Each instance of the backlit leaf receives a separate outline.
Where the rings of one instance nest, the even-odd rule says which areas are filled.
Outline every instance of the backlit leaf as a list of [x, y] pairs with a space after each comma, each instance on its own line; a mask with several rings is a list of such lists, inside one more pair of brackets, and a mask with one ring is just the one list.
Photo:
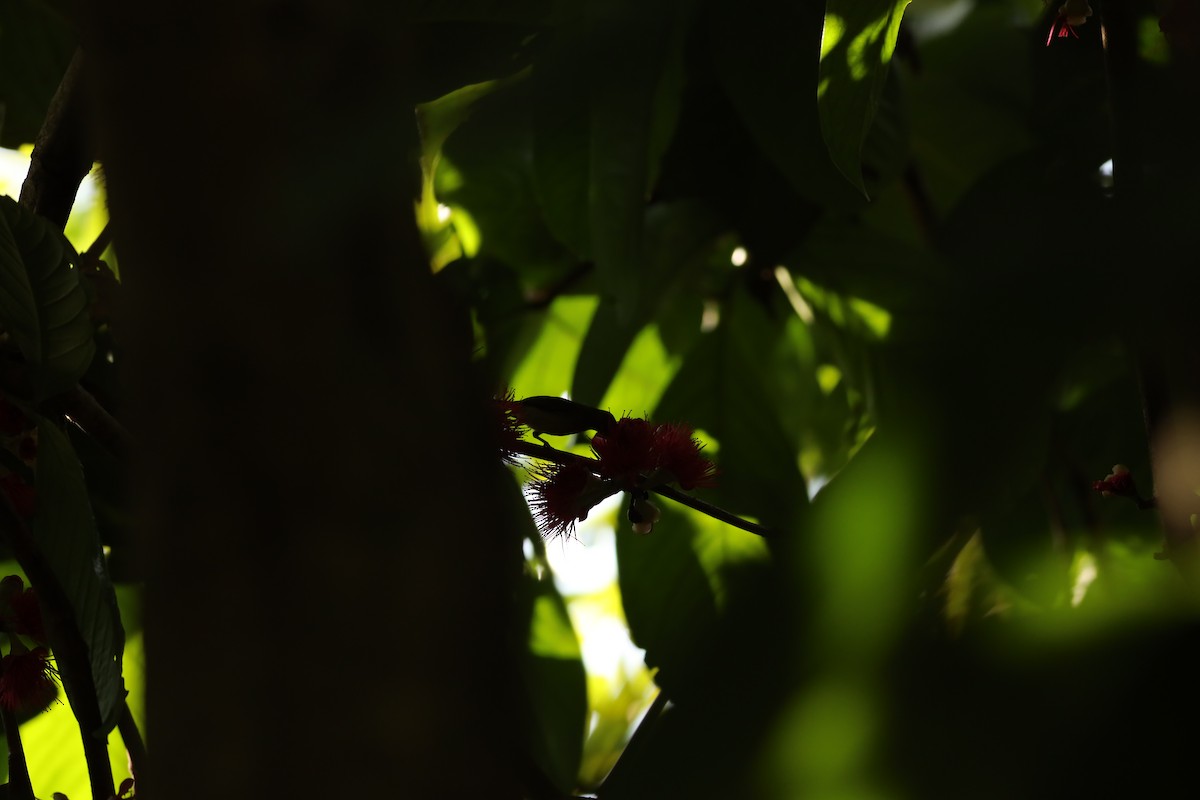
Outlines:
[[828, 0], [822, 37], [818, 92], [821, 130], [834, 162], [842, 173], [862, 192], [867, 192], [861, 171], [862, 149], [881, 98], [904, 10], [912, 0]]

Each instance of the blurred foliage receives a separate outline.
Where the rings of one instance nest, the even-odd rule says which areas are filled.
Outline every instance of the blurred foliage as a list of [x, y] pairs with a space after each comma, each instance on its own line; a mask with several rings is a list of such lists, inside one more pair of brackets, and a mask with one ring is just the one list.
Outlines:
[[[523, 529], [527, 550], [513, 634], [526, 715], [514, 724], [531, 798], [588, 790], [610, 799], [680, 797], [987, 798], [1162, 794], [1190, 755], [1191, 677], [1198, 648], [1195, 588], [1171, 562], [1153, 559], [1163, 536], [1158, 516], [1089, 489], [1118, 461], [1128, 464], [1146, 491], [1153, 484], [1146, 415], [1200, 404], [1200, 366], [1190, 336], [1195, 279], [1197, 30], [1185, 0], [1110, 2], [1067, 37], [1046, 39], [1060, 4], [1028, 0], [672, 0], [657, 3], [465, 0], [414, 4], [409, 16], [422, 35], [406, 103], [415, 104], [422, 183], [411, 200], [439, 281], [470, 310], [481, 382], [518, 395], [565, 395], [624, 414], [693, 424], [722, 473], [704, 499], [777, 530], [767, 541], [663, 500], [663, 518], [648, 538], [617, 522], [617, 589], [563, 593], [514, 486], [505, 522]], [[51, 11], [25, 0], [0, 13], [2, 142], [30, 141], [72, 44]], [[89, 505], [114, 572], [135, 563], [117, 467], [79, 440]], [[586, 603], [624, 620], [662, 692], [648, 711], [651, 673], [623, 665], [613, 674], [584, 673]], [[109, 359], [95, 359], [83, 380], [104, 397], [119, 397]], [[27, 305], [6, 310], [26, 340], [40, 332]], [[114, 326], [94, 330], [98, 352], [119, 357]]]
[[[1100, 166], [1117, 152], [1098, 16], [1045, 46], [1056, 8], [1015, 0], [843, 3], [711, 2], [563, 4], [537, 20], [545, 27], [521, 46], [528, 59], [428, 105], [438, 126], [425, 136], [426, 210], [443, 203], [442, 231], [462, 220], [472, 233], [439, 275], [474, 311], [480, 371], [496, 389], [511, 385], [518, 395], [561, 394], [614, 411], [695, 425], [719, 464], [722, 478], [704, 499], [781, 531], [767, 543], [663, 500], [663, 518], [648, 538], [616, 531], [620, 594], [631, 633], [665, 693], [620, 758], [625, 723], [589, 736], [580, 787], [596, 789], [601, 763], [617, 765], [598, 787], [600, 797], [735, 797], [1040, 796], [1102, 784], [1079, 760], [1097, 750], [1113, 754], [1105, 769], [1155, 786], [1149, 750], [1103, 719], [1169, 724], [1145, 689], [1190, 636], [1194, 603], [1177, 570], [1151, 557], [1160, 539], [1156, 517], [1089, 489], [1118, 460], [1149, 482], [1150, 466], [1137, 374], [1147, 328], [1172, 335], [1127, 266], [1140, 240], [1134, 203], [1119, 204]], [[1161, 93], [1190, 57], [1156, 33], [1157, 5], [1134, 2], [1131, 28], [1139, 58], [1120, 76]], [[1151, 181], [1168, 155], [1142, 153], [1137, 168]], [[1139, 104], [1136, 125], [1165, 126], [1161, 111]], [[1137, 640], [1147, 659], [1110, 659], [1116, 647]], [[590, 706], [611, 715], [613, 695]]]

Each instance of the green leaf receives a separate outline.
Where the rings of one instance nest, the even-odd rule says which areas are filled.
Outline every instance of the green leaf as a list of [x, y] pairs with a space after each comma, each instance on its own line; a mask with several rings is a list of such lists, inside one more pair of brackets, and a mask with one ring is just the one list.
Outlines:
[[702, 690], [708, 673], [708, 660], [702, 656], [713, 643], [713, 636], [725, 611], [741, 585], [734, 577], [733, 569], [766, 561], [768, 556], [765, 540], [664, 499], [653, 499], [663, 513], [652, 534], [640, 537], [626, 530], [618, 530], [617, 551], [621, 596], [634, 643], [646, 650], [646, 665], [660, 669], [656, 680], [676, 700], [690, 691]]
[[541, 554], [526, 562], [516, 592], [517, 607], [514, 614], [517, 659], [524, 702], [522, 743], [528, 756], [561, 793], [569, 794], [576, 786], [582, 760], [588, 713], [587, 675], [583, 666], [581, 649], [564, 601], [545, 562], [542, 540], [520, 491], [513, 480], [505, 480], [503, 525], [534, 544], [534, 551]]
[[788, 256], [785, 262], [796, 274], [840, 293], [870, 301], [894, 312], [901, 308], [915, 308], [923, 313], [929, 288], [942, 286], [948, 281], [949, 269], [930, 251], [904, 242], [854, 220], [829, 215], [815, 227], [797, 250]]
[[780, 3], [775, 0], [713, 0], [709, 17], [709, 38], [715, 70], [737, 112], [758, 148], [770, 159], [800, 196], [842, 207], [857, 207], [863, 204], [862, 196], [851, 189], [834, 165], [823, 143], [816, 100], [812, 88], [818, 77], [817, 57], [822, 25], [820, 3]]
[[534, 167], [538, 196], [549, 228], [580, 257], [594, 259], [602, 291], [616, 300], [618, 316], [626, 320], [637, 297], [644, 206], [657, 163], [674, 126], [682, 83], [682, 28], [676, 2], [647, 7], [626, 1], [601, 7], [593, 3], [556, 31], [546, 54], [535, 67], [536, 106]]
[[522, 601], [527, 609], [529, 625], [527, 643], [521, 662], [521, 671], [528, 697], [531, 726], [529, 744], [531, 755], [557, 788], [565, 793], [574, 788], [582, 758], [588, 710], [586, 675], [581, 658], [581, 650], [564, 602], [548, 574], [539, 580], [527, 574], [521, 586]]
[[38, 399], [55, 395], [73, 386], [86, 371], [95, 352], [93, 333], [85, 290], [73, 261], [76, 255], [61, 233], [47, 222], [7, 197], [0, 197], [0, 323], [12, 334], [29, 366], [30, 379]]
[[431, 173], [445, 141], [454, 130], [468, 118], [477, 102], [505, 83], [500, 81], [487, 81], [482, 83], [466, 85], [435, 100], [417, 105], [416, 114], [421, 136], [422, 162]]
[[66, 22], [44, 3], [33, 0], [5, 0], [0, 6], [0, 146], [11, 148], [34, 142], [44, 120], [48, 106], [69, 64], [75, 45], [75, 38]]
[[[102, 719], [102, 731], [92, 732], [100, 737], [115, 727], [126, 696], [121, 673], [124, 634], [115, 593], [108, 572], [89, 501], [88, 491], [80, 464], [65, 434], [49, 421], [39, 418], [36, 493], [36, 512], [31, 526], [34, 539], [63, 588], [88, 651]], [[70, 695], [73, 687], [66, 686]]]
[[[533, 144], [531, 98], [528, 83], [518, 83], [497, 89], [474, 104], [470, 114], [444, 141], [438, 179], [439, 200], [460, 203], [468, 210], [479, 227], [482, 237], [480, 253], [496, 257], [518, 271], [524, 284], [537, 286], [552, 283], [571, 270], [573, 262], [570, 252], [554, 239], [544, 223], [534, 191], [532, 173]], [[449, 176], [456, 173], [457, 180], [450, 182]]]
[[631, 312], [622, 319], [615, 302], [606, 298], [602, 300], [592, 321], [580, 352], [572, 385], [572, 398], [590, 405], [598, 405], [640, 330], [657, 316], [663, 305], [676, 299], [678, 284], [696, 271], [695, 267], [708, 253], [721, 231], [721, 220], [714, 212], [699, 202], [680, 202], [668, 205], [657, 205], [647, 209], [645, 216], [645, 242], [638, 271], [641, 285], [636, 303]]
[[537, 336], [528, 346], [522, 359], [511, 376], [510, 384], [519, 397], [538, 395], [559, 396], [569, 387], [582, 341], [596, 308], [595, 297], [558, 297], [544, 312], [538, 312], [545, 319], [537, 332]]
[[921, 44], [921, 79], [907, 82], [905, 88], [911, 115], [913, 154], [932, 201], [939, 210], [948, 210], [982, 177], [996, 165], [1031, 147], [1032, 87], [1037, 86], [1030, 66], [1028, 29], [1014, 24], [1011, 7], [987, 4], [977, 6], [951, 36], [942, 36]]
[[723, 309], [719, 327], [695, 346], [654, 412], [657, 421], [685, 421], [717, 440], [716, 460], [721, 471], [716, 488], [705, 492], [706, 498], [730, 511], [752, 517], [786, 532], [793, 527], [807, 502], [806, 486], [798, 467], [796, 453], [765, 387], [763, 370], [767, 368], [764, 356], [773, 351], [781, 332], [747, 294], [739, 291]]
[[818, 103], [822, 134], [835, 165], [862, 193], [867, 194], [862, 172], [862, 149], [880, 101], [904, 10], [912, 0], [828, 0], [822, 36], [818, 89]]

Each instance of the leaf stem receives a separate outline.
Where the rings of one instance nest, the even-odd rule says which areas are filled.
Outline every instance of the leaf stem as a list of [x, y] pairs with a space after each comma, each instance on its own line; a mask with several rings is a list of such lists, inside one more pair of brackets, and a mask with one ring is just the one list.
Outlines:
[[140, 800], [147, 800], [140, 777], [146, 773], [147, 765], [147, 752], [139, 729], [127, 702], [125, 702], [118, 723], [118, 729], [125, 745], [129, 760], [131, 773], [137, 787], [137, 794]]
[[771, 538], [777, 535], [775, 531], [771, 529], [740, 517], [719, 507], [689, 495], [668, 485], [664, 484], [649, 489], [655, 493], [673, 500], [725, 523], [751, 533], [767, 538]]
[[[777, 533], [771, 529], [744, 519], [719, 507], [701, 500], [665, 484], [652, 487], [643, 487], [648, 490], [705, 514], [715, 519], [753, 534], [767, 538], [775, 537]], [[538, 445], [528, 442], [518, 442], [513, 451], [526, 456], [563, 465], [575, 463], [584, 465], [594, 474], [599, 474], [597, 466], [600, 461], [559, 450], [547, 445]]]

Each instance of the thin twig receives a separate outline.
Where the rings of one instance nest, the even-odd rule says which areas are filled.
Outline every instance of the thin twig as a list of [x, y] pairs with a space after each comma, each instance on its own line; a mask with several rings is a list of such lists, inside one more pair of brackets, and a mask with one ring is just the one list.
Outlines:
[[[767, 538], [777, 535], [775, 531], [744, 519], [732, 513], [673, 488], [665, 484], [652, 487], [642, 487], [739, 529]], [[598, 474], [598, 460], [576, 455], [545, 445], [538, 445], [528, 442], [518, 442], [514, 448], [515, 452], [534, 458], [564, 465], [574, 463], [583, 465], [594, 474]]]
[[129, 760], [131, 774], [137, 786], [137, 793], [140, 800], [147, 800], [145, 792], [139, 777], [145, 774], [147, 767], [147, 754], [145, 745], [136, 722], [132, 715], [128, 702], [125, 702], [118, 723], [118, 729], [125, 745]]
[[81, 256], [84, 261], [99, 261], [100, 257], [112, 242], [112, 234], [111, 219], [105, 225], [92, 244]]
[[727, 524], [766, 538], [771, 538], [777, 535], [774, 530], [749, 521], [713, 505], [664, 484], [656, 487], [651, 487], [649, 490], [701, 512]]
[[79, 726], [93, 800], [106, 800], [114, 794], [114, 786], [96, 690], [87, 647], [79, 630], [71, 604], [56, 575], [42, 554], [26, 524], [13, 510], [7, 496], [0, 492], [0, 536], [9, 547], [37, 594], [43, 612], [57, 666]]

